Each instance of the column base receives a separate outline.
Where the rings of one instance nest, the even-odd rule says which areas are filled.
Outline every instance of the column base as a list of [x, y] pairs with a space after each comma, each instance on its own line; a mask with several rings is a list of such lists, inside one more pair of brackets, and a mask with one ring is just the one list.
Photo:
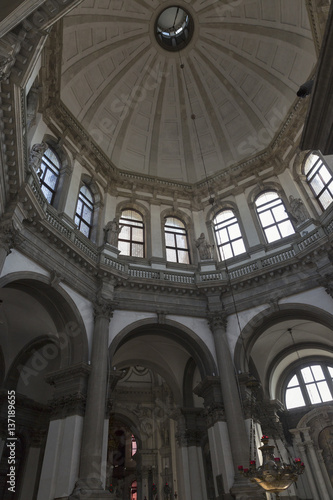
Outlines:
[[93, 478], [86, 480], [78, 480], [75, 485], [74, 491], [68, 498], [68, 500], [97, 500], [104, 499], [113, 500], [116, 496], [108, 491], [107, 491], [102, 488], [102, 484], [100, 480]]
[[88, 500], [86, 499], [93, 500], [111, 500], [115, 499], [115, 496], [109, 492], [104, 490], [81, 489], [80, 491], [74, 491], [68, 498], [68, 500]]
[[255, 484], [244, 478], [239, 478], [237, 477], [235, 482], [230, 491], [230, 492], [235, 500], [261, 500], [266, 499], [266, 492], [259, 486]]

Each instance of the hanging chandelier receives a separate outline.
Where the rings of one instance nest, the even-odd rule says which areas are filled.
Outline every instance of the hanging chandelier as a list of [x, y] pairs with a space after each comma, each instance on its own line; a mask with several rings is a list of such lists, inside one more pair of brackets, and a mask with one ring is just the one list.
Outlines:
[[252, 481], [256, 483], [269, 493], [275, 493], [276, 499], [280, 498], [279, 493], [289, 488], [293, 483], [297, 481], [299, 475], [303, 474], [305, 467], [300, 458], [295, 458], [293, 463], [283, 463], [279, 457], [274, 457], [273, 451], [275, 447], [269, 444], [269, 437], [265, 435], [261, 439], [263, 445], [258, 449], [262, 451], [263, 461], [262, 466], [256, 467], [256, 460], [250, 460], [249, 468], [243, 468], [243, 466], [238, 466], [239, 472]]

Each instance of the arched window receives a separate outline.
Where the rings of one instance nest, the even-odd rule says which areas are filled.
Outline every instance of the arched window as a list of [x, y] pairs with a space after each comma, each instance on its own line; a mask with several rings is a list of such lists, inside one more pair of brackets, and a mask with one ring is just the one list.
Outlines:
[[121, 229], [118, 240], [118, 248], [121, 254], [136, 257], [144, 258], [144, 228], [143, 217], [138, 211], [127, 209], [122, 211], [122, 213], [119, 222]]
[[281, 199], [275, 191], [267, 191], [258, 196], [255, 202], [257, 213], [268, 243], [270, 243], [295, 233], [293, 226], [286, 211], [283, 201]]
[[93, 195], [90, 189], [85, 185], [83, 185], [80, 190], [76, 209], [75, 220], [76, 225], [77, 224], [78, 228], [85, 236], [89, 238], [91, 233], [93, 216], [94, 204], [94, 200]]
[[190, 258], [188, 244], [188, 240], [186, 228], [184, 223], [180, 219], [173, 217], [166, 217], [164, 226], [165, 236], [166, 260], [170, 262], [175, 262], [185, 264], [190, 264]]
[[296, 408], [331, 401], [333, 400], [333, 367], [323, 362], [313, 363], [299, 366], [288, 379], [285, 392], [285, 404], [287, 409]]
[[137, 500], [137, 482], [136, 480], [132, 482], [131, 487], [131, 494], [130, 499], [133, 500]]
[[245, 252], [245, 247], [239, 225], [236, 217], [233, 211], [228, 209], [219, 212], [213, 220], [215, 237], [216, 239], [220, 259], [223, 260], [230, 258]]
[[137, 442], [134, 435], [132, 435], [131, 438], [131, 456], [135, 455], [137, 451]]
[[40, 179], [41, 189], [49, 204], [53, 203], [59, 181], [61, 164], [59, 158], [51, 148], [48, 148], [43, 155], [41, 163], [41, 172]]
[[304, 173], [306, 176], [307, 181], [316, 199], [324, 211], [333, 201], [333, 177], [330, 171], [322, 159], [316, 154], [310, 154], [305, 164], [304, 169]]

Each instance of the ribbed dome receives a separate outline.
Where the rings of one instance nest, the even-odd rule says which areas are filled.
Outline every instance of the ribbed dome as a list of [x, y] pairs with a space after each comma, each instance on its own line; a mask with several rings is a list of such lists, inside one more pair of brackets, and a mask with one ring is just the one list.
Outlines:
[[[287, 116], [295, 100], [298, 87], [307, 80], [317, 59], [304, 0], [237, 0], [227, 3], [220, 0], [164, 2], [153, 0], [87, 0], [64, 18], [63, 32], [62, 99], [72, 113], [92, 136], [117, 168], [190, 183], [198, 181], [265, 149]], [[170, 51], [160, 46], [155, 37], [157, 18], [166, 7], [179, 7], [189, 14], [191, 21], [189, 42], [182, 50]]]

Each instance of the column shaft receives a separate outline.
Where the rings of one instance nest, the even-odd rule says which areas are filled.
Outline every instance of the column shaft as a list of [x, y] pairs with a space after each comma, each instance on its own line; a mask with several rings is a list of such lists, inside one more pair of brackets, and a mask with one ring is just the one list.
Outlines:
[[239, 392], [226, 333], [225, 317], [217, 316], [212, 316], [211, 327], [213, 333], [222, 393], [225, 414], [227, 422], [234, 468], [236, 471], [238, 465], [246, 464], [249, 457], [249, 442], [247, 434], [240, 401]]
[[84, 482], [87, 486], [102, 488], [101, 474], [103, 442], [107, 384], [108, 362], [108, 350], [109, 326], [111, 311], [101, 310], [96, 310], [91, 361], [91, 371], [88, 384], [86, 409], [84, 423], [81, 453], [80, 472], [80, 480]]

